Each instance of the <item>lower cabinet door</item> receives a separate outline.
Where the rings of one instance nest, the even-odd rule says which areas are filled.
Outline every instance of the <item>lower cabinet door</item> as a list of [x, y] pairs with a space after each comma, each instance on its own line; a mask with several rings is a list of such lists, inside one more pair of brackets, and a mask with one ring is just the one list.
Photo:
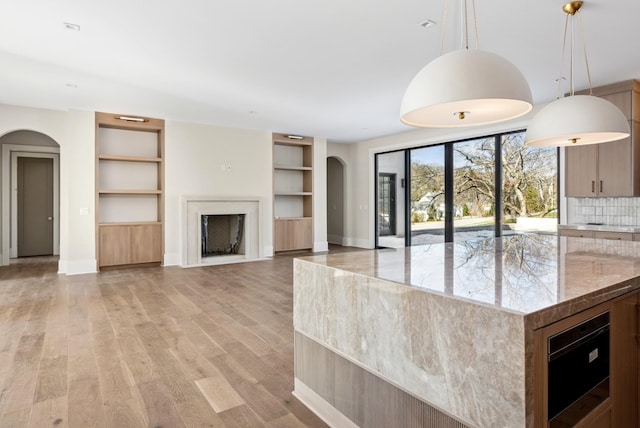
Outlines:
[[151, 225], [134, 225], [130, 226], [130, 263], [134, 264], [143, 263], [162, 262], [162, 226], [159, 224], [153, 224]]
[[275, 231], [274, 236], [274, 245], [275, 251], [288, 251], [302, 249], [309, 249], [313, 247], [313, 223], [311, 218], [293, 218], [291, 219], [276, 219], [274, 227]]
[[126, 264], [130, 263], [130, 226], [126, 225], [101, 225], [99, 228], [99, 267], [112, 266]]

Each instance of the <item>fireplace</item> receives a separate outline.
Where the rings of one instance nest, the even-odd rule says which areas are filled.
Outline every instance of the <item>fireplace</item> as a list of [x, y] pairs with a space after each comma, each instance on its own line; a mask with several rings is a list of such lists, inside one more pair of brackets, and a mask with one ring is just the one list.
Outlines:
[[243, 199], [183, 196], [183, 249], [182, 266], [191, 266], [232, 263], [257, 259], [261, 257], [260, 244], [260, 215], [261, 203], [259, 198], [251, 199]]
[[223, 215], [201, 215], [201, 258], [216, 256], [227, 255], [244, 255], [244, 222], [245, 214], [225, 214]]

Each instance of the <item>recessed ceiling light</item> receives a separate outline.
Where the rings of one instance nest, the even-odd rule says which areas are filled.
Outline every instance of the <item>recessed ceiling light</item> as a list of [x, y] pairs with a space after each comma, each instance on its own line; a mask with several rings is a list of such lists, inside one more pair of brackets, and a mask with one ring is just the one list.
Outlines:
[[63, 25], [65, 29], [72, 31], [80, 31], [80, 25], [67, 22], [64, 22]]
[[419, 24], [420, 26], [424, 28], [428, 28], [432, 26], [436, 25], [436, 22], [432, 20], [428, 19]]
[[70, 83], [66, 83], [65, 86], [71, 88], [78, 88], [78, 84], [76, 83], [68, 82]]
[[254, 110], [250, 110], [248, 113], [251, 115], [255, 115], [259, 113], [258, 112]]

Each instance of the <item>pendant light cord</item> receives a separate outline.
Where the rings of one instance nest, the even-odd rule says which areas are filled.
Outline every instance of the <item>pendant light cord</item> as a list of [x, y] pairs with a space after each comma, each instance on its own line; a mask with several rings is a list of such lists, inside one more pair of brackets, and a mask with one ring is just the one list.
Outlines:
[[[449, 0], [445, 0], [443, 13], [440, 50], [439, 55], [442, 56], [444, 49], [444, 43], [446, 31], [448, 8]], [[467, 0], [463, 0], [464, 4], [464, 14], [463, 18], [464, 22], [464, 33], [465, 49], [469, 50], [468, 21], [468, 11]], [[477, 20], [476, 5], [475, 0], [472, 0], [473, 17], [473, 21], [475, 38], [475, 46], [477, 51], [479, 48], [479, 44], [478, 29]]]
[[474, 21], [475, 36], [476, 42], [476, 50], [479, 50], [479, 46], [478, 27], [477, 22], [476, 5], [475, 0], [472, 0], [473, 15]]
[[584, 57], [587, 76], [589, 87], [589, 95], [593, 95], [591, 78], [589, 65], [587, 56], [586, 41], [584, 34], [583, 24], [582, 21], [580, 11], [578, 11], [578, 20], [580, 28], [581, 37], [582, 41]]
[[557, 99], [562, 98], [562, 80], [564, 80], [564, 60], [566, 53], [566, 48], [567, 34], [569, 15], [567, 14], [565, 18], [565, 22], [563, 38], [563, 44], [560, 63], [560, 71], [559, 76], [557, 80]]
[[467, 0], [464, 0], [464, 27], [465, 45], [465, 49], [468, 50], [469, 49], [468, 32], [468, 15]]
[[574, 87], [574, 60], [575, 62], [574, 55], [575, 44], [574, 29], [574, 20], [572, 14], [571, 21], [571, 40], [570, 53], [571, 51], [570, 60], [570, 95], [573, 96], [575, 92]]
[[444, 43], [446, 28], [447, 20], [448, 4], [449, 0], [445, 0], [443, 15], [443, 18], [442, 22], [443, 22], [441, 33], [441, 39], [440, 52], [439, 54], [441, 57], [444, 51]]

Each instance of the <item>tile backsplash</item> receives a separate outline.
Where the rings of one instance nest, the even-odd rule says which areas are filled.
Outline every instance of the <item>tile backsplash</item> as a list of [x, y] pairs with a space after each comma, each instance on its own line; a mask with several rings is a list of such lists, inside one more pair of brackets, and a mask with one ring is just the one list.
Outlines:
[[640, 226], [640, 198], [567, 198], [567, 220], [568, 224], [600, 223], [613, 226]]

